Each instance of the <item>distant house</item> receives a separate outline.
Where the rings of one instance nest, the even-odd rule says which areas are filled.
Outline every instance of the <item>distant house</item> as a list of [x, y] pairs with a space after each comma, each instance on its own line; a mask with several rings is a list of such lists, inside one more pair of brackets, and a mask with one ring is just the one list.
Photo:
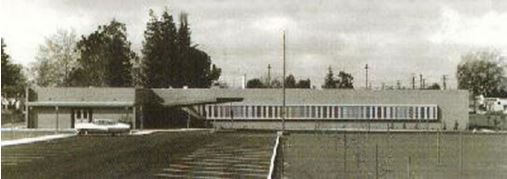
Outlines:
[[487, 112], [502, 112], [505, 114], [507, 114], [507, 98], [486, 97], [485, 97], [483, 101], [483, 105], [484, 107]]

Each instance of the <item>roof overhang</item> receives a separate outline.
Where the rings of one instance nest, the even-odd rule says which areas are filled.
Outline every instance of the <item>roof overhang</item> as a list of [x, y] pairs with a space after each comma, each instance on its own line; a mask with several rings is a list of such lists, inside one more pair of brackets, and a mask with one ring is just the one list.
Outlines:
[[185, 101], [171, 102], [167, 102], [163, 104], [164, 106], [169, 107], [175, 107], [192, 106], [197, 105], [216, 104], [234, 102], [239, 102], [243, 101], [244, 98], [236, 97], [219, 97], [217, 98], [216, 98], [208, 100], [193, 100]]
[[134, 106], [135, 103], [130, 101], [37, 101], [33, 102], [28, 102], [27, 104], [28, 106], [37, 107], [57, 107], [55, 106], [62, 107], [125, 107]]

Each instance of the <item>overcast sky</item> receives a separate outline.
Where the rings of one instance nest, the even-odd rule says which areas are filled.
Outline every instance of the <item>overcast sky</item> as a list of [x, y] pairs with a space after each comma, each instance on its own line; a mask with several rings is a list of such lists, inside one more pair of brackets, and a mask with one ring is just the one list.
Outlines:
[[40, 45], [44, 42], [44, 38], [53, 34], [59, 29], [74, 29], [79, 35], [88, 34], [101, 25], [107, 23], [114, 18], [126, 24], [129, 39], [133, 44], [133, 48], [139, 55], [150, 8], [160, 14], [165, 6], [177, 19], [180, 12], [184, 11], [188, 13], [193, 42], [210, 55], [213, 62], [223, 69], [222, 80], [234, 86], [239, 86], [243, 73], [249, 78], [266, 76], [268, 63], [272, 65], [274, 76], [281, 75], [282, 43], [282, 31], [287, 30], [287, 70], [298, 78], [311, 78], [313, 85], [320, 86], [329, 65], [333, 68], [336, 74], [340, 69], [353, 74], [356, 87], [364, 87], [364, 65], [369, 63], [372, 85], [380, 86], [382, 82], [393, 86], [399, 79], [403, 86], [410, 86], [411, 75], [422, 73], [427, 79], [427, 83], [440, 82], [442, 75], [449, 75], [451, 86], [455, 88], [455, 70], [462, 53], [483, 49], [495, 49], [507, 56], [507, 0], [363, 0], [278, 1], [264, 0], [247, 1], [231, 0], [202, 1], [188, 0], [168, 0], [152, 1], [128, 0], [1, 0], [1, 34], [7, 45], [7, 52], [15, 62], [25, 65], [32, 63]]

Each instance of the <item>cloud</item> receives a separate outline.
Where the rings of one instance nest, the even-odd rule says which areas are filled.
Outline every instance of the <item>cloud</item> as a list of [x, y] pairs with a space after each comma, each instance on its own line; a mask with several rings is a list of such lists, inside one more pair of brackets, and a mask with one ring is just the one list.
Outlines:
[[470, 16], [464, 15], [453, 9], [446, 7], [442, 9], [442, 17], [440, 20], [440, 27], [435, 33], [430, 36], [430, 41], [431, 41], [437, 44], [454, 44], [472, 46], [486, 48], [500, 48], [507, 51], [507, 42], [505, 39], [507, 32], [507, 12], [490, 11], [478, 16]]
[[256, 20], [252, 22], [252, 27], [256, 29], [274, 33], [279, 33], [282, 31], [289, 29], [297, 29], [296, 23], [291, 19], [287, 17], [275, 16], [273, 17], [266, 17]]

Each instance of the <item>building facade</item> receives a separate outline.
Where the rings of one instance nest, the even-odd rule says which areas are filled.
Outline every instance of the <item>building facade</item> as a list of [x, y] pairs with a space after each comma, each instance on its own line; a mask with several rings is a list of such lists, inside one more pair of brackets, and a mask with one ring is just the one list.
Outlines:
[[468, 124], [468, 92], [463, 90], [346, 90], [332, 89], [326, 90], [304, 89], [286, 89], [286, 112], [283, 116], [282, 89], [150, 89], [116, 88], [41, 88], [33, 91], [39, 97], [28, 101], [29, 113], [28, 127], [51, 128], [57, 125], [62, 128], [72, 128], [75, 122], [89, 122], [95, 119], [104, 118], [131, 122], [135, 128], [141, 128], [146, 120], [157, 121], [163, 123], [176, 120], [169, 110], [180, 109], [204, 121], [211, 126], [222, 128], [257, 129], [267, 129], [274, 130], [281, 129], [283, 119], [287, 130], [317, 130], [352, 129], [431, 129], [464, 130]]

